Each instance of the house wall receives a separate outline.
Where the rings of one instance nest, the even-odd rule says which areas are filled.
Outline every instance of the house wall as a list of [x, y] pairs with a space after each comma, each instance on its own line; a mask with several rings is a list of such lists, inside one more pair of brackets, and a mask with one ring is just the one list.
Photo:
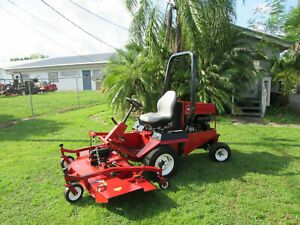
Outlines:
[[[264, 77], [271, 77], [270, 66], [267, 62], [259, 60], [255, 60], [254, 63], [255, 68], [259, 71], [261, 78], [259, 78], [255, 80], [248, 86], [247, 90], [244, 90], [241, 94], [242, 97], [249, 98], [249, 97], [254, 98], [259, 98], [261, 97], [262, 89], [262, 81]], [[273, 45], [271, 43], [267, 43], [265, 42], [252, 37], [246, 36], [245, 35], [245, 39], [247, 43], [247, 44], [261, 50], [268, 58], [279, 57], [281, 50], [277, 48]], [[268, 90], [269, 92], [272, 90]]]
[[[100, 75], [103, 76], [103, 72], [105, 68], [106, 64], [102, 63], [103, 64], [89, 64], [85, 65], [65, 66], [52, 67], [42, 68], [20, 69], [8, 71], [8, 72], [18, 74], [16, 73], [21, 73], [26, 76], [27, 74], [31, 79], [36, 78], [43, 81], [49, 81], [49, 76], [48, 76], [50, 72], [58, 72], [58, 81], [54, 82], [57, 86], [58, 90], [65, 91], [72, 91], [77, 90], [77, 84], [78, 86], [78, 90], [83, 90], [83, 85], [82, 70], [91, 70], [91, 78], [92, 90], [96, 90], [96, 81], [99, 80], [99, 77], [95, 77], [93, 71], [100, 71]], [[9, 74], [10, 78], [11, 80], [11, 76]]]
[[5, 70], [1, 69], [0, 70], [0, 79], [11, 79], [11, 75], [6, 72]]
[[289, 96], [289, 105], [290, 107], [295, 109], [300, 110], [300, 94], [293, 94]]

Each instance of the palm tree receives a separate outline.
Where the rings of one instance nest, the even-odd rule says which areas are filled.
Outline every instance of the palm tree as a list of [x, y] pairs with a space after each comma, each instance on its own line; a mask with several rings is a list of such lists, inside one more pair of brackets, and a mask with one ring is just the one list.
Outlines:
[[[248, 83], [255, 75], [252, 50], [239, 41], [237, 41], [237, 36], [231, 25], [235, 18], [235, 12], [234, 7], [235, 1], [231, 0], [176, 0], [170, 1], [165, 5], [161, 5], [161, 1], [145, 0], [126, 0], [127, 7], [134, 17], [130, 29], [131, 41], [141, 47], [140, 57], [134, 54], [136, 58], [131, 66], [128, 62], [122, 65], [127, 65], [123, 72], [128, 73], [131, 71], [130, 79], [143, 79], [143, 89], [153, 91], [150, 87], [157, 87], [162, 80], [163, 74], [163, 67], [168, 55], [174, 52], [185, 50], [192, 50], [198, 57], [198, 86], [197, 95], [199, 100], [205, 102], [214, 102], [221, 111], [227, 106], [231, 104], [230, 97], [233, 89], [241, 88]], [[177, 85], [176, 90], [184, 96], [189, 90], [186, 84], [186, 73], [182, 68], [177, 70]], [[133, 85], [134, 93], [137, 98], [150, 98], [142, 96], [147, 94], [141, 91]], [[123, 97], [132, 95], [131, 91], [127, 90], [126, 92], [122, 93]], [[155, 71], [154, 76], [146, 72], [150, 70]], [[157, 98], [151, 98], [153, 103], [149, 105], [153, 106]], [[109, 69], [107, 74], [110, 74], [113, 69]], [[113, 88], [110, 93], [117, 93]], [[146, 80], [154, 84], [146, 84]], [[159, 91], [155, 91], [155, 96], [158, 95]], [[120, 89], [122, 85], [119, 81], [119, 88]], [[109, 65], [114, 66], [115, 62]], [[143, 64], [142, 60], [146, 60]]]
[[155, 58], [149, 57], [150, 53], [146, 53], [140, 45], [132, 43], [126, 46], [126, 50], [119, 50], [117, 56], [111, 59], [106, 70], [106, 77], [104, 81], [104, 86], [108, 91], [109, 96], [111, 100], [112, 105], [114, 105], [116, 109], [120, 107], [123, 111], [129, 107], [125, 100], [125, 97], [132, 97], [143, 103], [145, 107], [144, 109], [148, 111], [155, 108], [155, 101], [152, 100], [159, 98], [161, 91], [159, 87], [162, 82], [162, 71], [164, 66], [161, 62], [163, 61], [159, 57]]

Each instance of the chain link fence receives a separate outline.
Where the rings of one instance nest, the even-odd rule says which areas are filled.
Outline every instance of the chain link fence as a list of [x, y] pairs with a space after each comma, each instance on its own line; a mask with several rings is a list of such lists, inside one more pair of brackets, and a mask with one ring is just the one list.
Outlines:
[[15, 79], [0, 79], [0, 105], [1, 109], [0, 118], [0, 123], [10, 120], [24, 119], [25, 118], [52, 113], [62, 112], [78, 108], [99, 104], [105, 100], [102, 88], [102, 79], [93, 80], [89, 77], [56, 78], [55, 80], [41, 79], [22, 79], [19, 77], [15, 77]]

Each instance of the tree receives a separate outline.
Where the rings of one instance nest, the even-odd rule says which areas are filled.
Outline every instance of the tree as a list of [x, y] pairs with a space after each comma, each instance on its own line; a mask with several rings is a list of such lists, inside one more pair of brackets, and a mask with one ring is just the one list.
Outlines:
[[273, 35], [281, 37], [286, 40], [291, 42], [295, 42], [300, 41], [300, 1], [295, 8], [291, 8], [287, 13], [285, 10], [285, 6], [286, 0], [266, 0], [264, 6], [256, 9], [254, 14], [255, 18], [249, 20], [249, 27], [253, 29], [264, 33]]
[[286, 22], [284, 26], [285, 32], [286, 34], [285, 39], [292, 42], [300, 42], [300, 3], [298, 3], [298, 6], [290, 11], [287, 17], [287, 18]]
[[300, 45], [296, 44], [293, 48], [289, 49], [281, 58], [276, 60], [273, 65], [272, 70], [272, 71], [274, 75], [274, 80], [279, 81], [281, 82], [282, 86], [282, 94], [286, 97], [294, 93], [296, 88], [300, 81]]
[[26, 60], [39, 59], [48, 58], [48, 56], [40, 54], [35, 53], [33, 54], [29, 55], [31, 56], [24, 57], [18, 58], [20, 57], [10, 59], [10, 61], [21, 61]]
[[254, 14], [256, 16], [248, 21], [249, 25], [250, 28], [258, 31], [261, 32], [272, 35], [281, 37], [285, 35], [284, 28], [287, 19], [287, 15], [285, 11], [285, 4], [286, 0], [266, 0], [264, 4], [264, 5], [261, 6], [256, 8]]
[[[140, 73], [149, 70], [143, 67], [159, 66], [154, 79], [149, 79], [146, 81], [153, 82], [162, 81], [163, 75], [163, 68], [168, 57], [171, 53], [184, 50], [192, 50], [197, 56], [198, 70], [197, 93], [198, 100], [205, 102], [214, 102], [220, 111], [231, 104], [231, 96], [233, 89], [243, 88], [255, 75], [255, 70], [253, 64], [253, 51], [237, 36], [237, 32], [233, 30], [231, 25], [234, 21], [235, 17], [234, 5], [235, 1], [231, 0], [199, 0], [195, 1], [189, 0], [179, 0], [169, 1], [164, 10], [161, 4], [156, 4], [150, 0], [127, 0], [126, 3], [129, 10], [133, 16], [130, 32], [132, 42], [138, 44], [142, 49], [139, 56], [134, 59], [135, 64], [139, 62], [139, 66], [134, 68], [134, 73], [139, 74], [141, 77], [148, 76]], [[176, 90], [179, 94], [184, 96], [189, 90], [185, 84], [187, 80], [187, 73], [183, 67], [176, 70], [177, 84]], [[139, 95], [151, 95], [151, 92], [140, 92], [135, 88], [136, 92], [137, 98], [143, 98]], [[133, 93], [126, 92], [123, 98]], [[144, 87], [151, 87], [151, 85], [144, 83]], [[155, 83], [156, 89], [158, 89], [160, 83]], [[157, 98], [151, 97], [152, 101], [156, 102]], [[109, 68], [108, 71], [108, 77], [112, 74]], [[133, 68], [128, 65], [128, 71]], [[112, 93], [117, 93], [112, 90], [108, 91]], [[143, 64], [141, 59], [146, 60]], [[145, 88], [152, 91], [154, 89]], [[108, 65], [114, 67], [114, 64]], [[133, 77], [136, 75], [128, 75]]]
[[107, 66], [106, 75], [104, 82], [104, 87], [107, 88], [112, 105], [117, 109], [119, 107], [124, 110], [126, 109], [128, 104], [125, 100], [125, 97], [132, 97], [143, 103], [146, 111], [151, 110], [155, 108], [155, 101], [152, 99], [157, 99], [161, 93], [160, 85], [163, 81], [161, 76], [164, 66], [160, 57], [152, 58], [140, 45], [133, 43], [126, 46], [126, 50], [119, 50], [116, 56], [110, 60]]

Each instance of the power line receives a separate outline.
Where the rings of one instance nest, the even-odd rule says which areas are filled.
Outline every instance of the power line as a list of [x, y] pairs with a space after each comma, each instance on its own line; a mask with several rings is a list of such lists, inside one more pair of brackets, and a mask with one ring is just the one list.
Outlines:
[[123, 26], [113, 22], [105, 18], [100, 16], [86, 8], [75, 2], [71, 0], [68, 0], [69, 2], [78, 7], [94, 16], [99, 19], [111, 24], [124, 30], [128, 31], [128, 29], [127, 28]]
[[21, 23], [25, 24], [27, 26], [34, 31], [40, 35], [46, 38], [57, 45], [65, 49], [66, 50], [67, 50], [74, 53], [78, 56], [82, 58], [87, 59], [90, 61], [94, 61], [94, 60], [84, 56], [80, 55], [76, 52], [71, 49], [68, 48], [61, 44], [55, 40], [51, 38], [43, 33], [36, 29], [32, 26], [29, 24], [25, 22], [21, 19], [6, 9], [0, 6], [0, 8], [10, 15], [15, 19]]
[[[73, 41], [75, 39], [74, 36], [72, 36], [66, 33], [64, 33], [60, 30], [50, 24], [46, 21], [39, 17], [22, 7], [18, 5], [18, 4], [11, 0], [6, 0], [10, 3], [19, 9], [23, 11], [29, 15], [33, 17], [39, 21], [47, 25], [54, 30], [59, 33], [67, 37], [71, 40]], [[82, 41], [77, 39], [78, 42], [82, 43]]]
[[61, 13], [48, 3], [46, 1], [42, 0], [40, 1], [56, 13], [79, 29], [101, 43], [102, 43], [114, 49], [114, 50], [118, 50], [119, 49], [102, 40], [96, 36], [86, 30], [71, 20]]

